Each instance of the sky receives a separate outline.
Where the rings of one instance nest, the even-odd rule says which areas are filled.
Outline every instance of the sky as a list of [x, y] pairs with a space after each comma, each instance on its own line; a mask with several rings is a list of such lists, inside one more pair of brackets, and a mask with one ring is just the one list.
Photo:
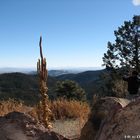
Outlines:
[[39, 50], [39, 38], [42, 34], [43, 42], [43, 53], [47, 60], [47, 64], [48, 68], [60, 68], [95, 67], [99, 67], [103, 64], [102, 59], [103, 55], [107, 50], [107, 42], [109, 41], [114, 42], [115, 39], [114, 34], [114, 30], [116, 30], [122, 25], [124, 21], [132, 20], [133, 16], [140, 14], [140, 0], [0, 0], [0, 68], [5, 67], [11, 67], [30, 68], [35, 67], [39, 57], [40, 57]]

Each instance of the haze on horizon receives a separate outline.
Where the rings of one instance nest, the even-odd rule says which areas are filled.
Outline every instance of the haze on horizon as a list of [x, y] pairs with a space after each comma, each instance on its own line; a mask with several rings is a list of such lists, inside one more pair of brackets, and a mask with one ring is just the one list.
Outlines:
[[40, 34], [42, 35], [43, 39], [43, 51], [44, 55], [47, 59], [47, 64], [49, 68], [62, 68], [97, 67], [101, 67], [102, 63], [102, 58], [107, 49], [106, 47], [108, 41], [114, 41], [114, 32], [118, 27], [122, 25], [124, 21], [128, 20], [132, 20], [134, 15], [139, 15], [140, 11], [140, 0], [124, 0], [126, 1], [118, 0], [110, 0], [106, 1], [92, 0], [50, 0], [52, 1], [46, 0], [29, 0], [19, 1], [15, 0], [9, 1], [10, 0], [0, 1], [0, 57], [0, 68], [5, 67], [31, 68], [35, 68], [37, 60], [39, 57], [39, 46], [38, 46]]

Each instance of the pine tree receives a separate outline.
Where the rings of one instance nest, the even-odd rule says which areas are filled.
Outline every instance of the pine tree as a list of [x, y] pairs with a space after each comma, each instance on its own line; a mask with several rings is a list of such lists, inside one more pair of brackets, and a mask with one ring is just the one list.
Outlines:
[[116, 37], [115, 43], [108, 42], [107, 46], [108, 50], [107, 51], [104, 55], [103, 59], [104, 67], [105, 65], [107, 69], [116, 70], [120, 69], [124, 71], [127, 70], [136, 69], [139, 73], [140, 71], [140, 28], [140, 16], [134, 16], [133, 19], [133, 21], [125, 21], [123, 25], [116, 30], [114, 31], [115, 39]]
[[60, 82], [62, 81], [57, 82], [56, 87], [56, 89], [57, 97], [62, 98], [64, 98], [70, 100], [76, 100], [85, 101], [86, 97], [84, 89], [83, 89], [75, 82], [70, 80], [66, 80], [64, 81]]

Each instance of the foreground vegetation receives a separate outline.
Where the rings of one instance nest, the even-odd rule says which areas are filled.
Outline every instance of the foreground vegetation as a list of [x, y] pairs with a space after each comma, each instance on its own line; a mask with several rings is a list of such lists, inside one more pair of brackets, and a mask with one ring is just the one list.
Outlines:
[[[70, 101], [62, 99], [60, 99], [53, 101], [49, 101], [49, 106], [52, 111], [53, 114], [52, 119], [55, 120], [76, 119], [81, 119], [86, 120], [90, 111], [89, 105], [85, 102], [83, 102], [72, 100]], [[37, 113], [39, 113], [38, 107], [37, 106], [33, 106], [33, 107], [25, 105], [23, 102], [16, 101], [14, 100], [10, 99], [6, 101], [0, 101], [0, 116], [3, 116], [9, 113], [10, 112], [17, 111], [25, 113], [30, 115], [35, 118], [35, 119], [39, 121], [39, 119]]]
[[[52, 110], [53, 114], [52, 127], [53, 125], [52, 131], [56, 132], [68, 138], [80, 137], [81, 129], [82, 129], [88, 117], [88, 115], [90, 111], [89, 105], [88, 104], [84, 102], [74, 101], [69, 101], [61, 99], [53, 101], [49, 101], [49, 105]], [[39, 111], [37, 108], [37, 106], [33, 106], [33, 107], [25, 105], [23, 102], [16, 101], [11, 99], [10, 99], [6, 101], [0, 101], [0, 116], [3, 116], [11, 112], [16, 111], [24, 113], [28, 115], [30, 115], [34, 118], [39, 121], [38, 118], [37, 112]]]

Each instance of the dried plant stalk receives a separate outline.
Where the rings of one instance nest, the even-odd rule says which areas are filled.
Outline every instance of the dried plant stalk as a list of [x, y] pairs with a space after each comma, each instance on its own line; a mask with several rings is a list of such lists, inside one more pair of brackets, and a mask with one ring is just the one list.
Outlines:
[[46, 82], [47, 83], [48, 72], [46, 66], [46, 60], [47, 59], [43, 58], [42, 47], [42, 37], [40, 37], [39, 48], [40, 46], [40, 55], [41, 59], [42, 60], [38, 59], [37, 66], [37, 72], [39, 76], [39, 83], [40, 89], [41, 99], [40, 103], [38, 107], [39, 109], [38, 114], [38, 118], [49, 130], [52, 126], [49, 120], [50, 120], [51, 115], [52, 117], [52, 113], [50, 109], [49, 110], [48, 101], [48, 97], [47, 93], [48, 89]]

